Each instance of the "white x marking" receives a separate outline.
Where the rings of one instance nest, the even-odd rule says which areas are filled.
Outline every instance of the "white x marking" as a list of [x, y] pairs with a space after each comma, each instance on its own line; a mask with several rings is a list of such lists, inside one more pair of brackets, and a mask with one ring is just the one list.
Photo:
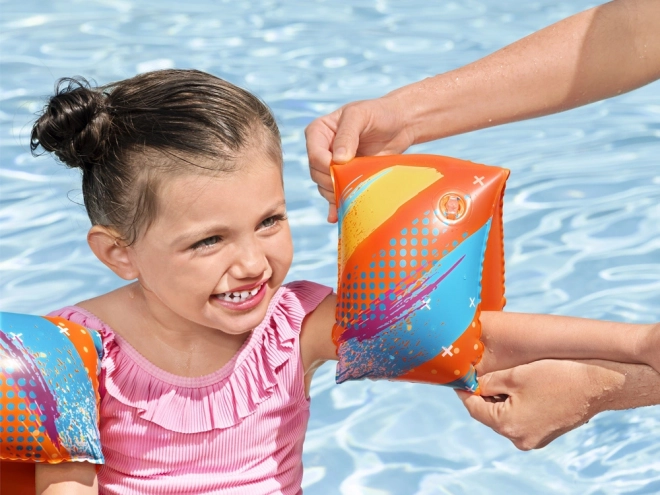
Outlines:
[[22, 337], [22, 333], [18, 333], [18, 334], [11, 332], [8, 333], [11, 335], [12, 339], [16, 339], [21, 340], [20, 338]]
[[468, 388], [468, 389], [470, 392], [474, 392], [475, 388], [475, 386], [474, 385], [470, 385]]
[[423, 305], [422, 309], [426, 309], [431, 310], [430, 303], [430, 297], [427, 297], [427, 298], [423, 300], [424, 305]]
[[475, 307], [476, 307], [475, 300], [477, 298], [469, 298], [470, 300], [470, 308]]
[[485, 176], [480, 177], [476, 176], [474, 176], [475, 180], [473, 183], [474, 184], [478, 184], [482, 186], [484, 186], [483, 180], [485, 179]]
[[442, 347], [443, 350], [442, 357], [444, 357], [448, 355], [452, 358], [453, 354], [451, 351], [453, 347], [453, 345], [449, 345], [449, 347]]

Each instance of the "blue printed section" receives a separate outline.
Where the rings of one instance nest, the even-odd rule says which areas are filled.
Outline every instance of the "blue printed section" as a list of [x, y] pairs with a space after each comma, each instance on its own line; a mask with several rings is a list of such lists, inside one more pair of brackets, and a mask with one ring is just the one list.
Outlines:
[[472, 367], [469, 372], [465, 376], [444, 385], [452, 388], [462, 390], [467, 390], [473, 392], [475, 392], [478, 388], [477, 372]]
[[[424, 277], [422, 286], [397, 294], [391, 292], [384, 297], [393, 300], [390, 304], [378, 303], [360, 314], [360, 322], [379, 321], [378, 312], [386, 306], [400, 308], [388, 326], [378, 326], [379, 333], [365, 339], [362, 332], [356, 331], [355, 336], [344, 341], [339, 349], [340, 359], [337, 376], [337, 382], [368, 377], [395, 378], [426, 362], [458, 339], [473, 321], [480, 299], [483, 258], [491, 224], [489, 220], [485, 225], [437, 262]], [[426, 296], [425, 287], [434, 287]]]
[[[69, 330], [60, 327], [41, 317], [14, 313], [0, 313], [0, 353], [11, 366], [0, 369], [0, 373], [7, 378], [21, 379], [31, 387], [30, 400], [26, 400], [30, 412], [39, 416], [46, 433], [54, 444], [64, 446], [73, 458], [103, 461], [98, 424], [96, 394], [78, 351], [67, 336]], [[88, 351], [96, 352], [99, 360], [102, 349], [100, 337], [93, 332], [89, 332], [94, 340], [95, 348]], [[80, 331], [77, 326], [74, 331]]]

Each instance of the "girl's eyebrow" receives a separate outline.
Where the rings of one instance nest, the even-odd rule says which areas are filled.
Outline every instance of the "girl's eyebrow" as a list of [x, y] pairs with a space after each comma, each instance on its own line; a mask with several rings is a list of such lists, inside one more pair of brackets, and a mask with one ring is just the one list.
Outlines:
[[[199, 230], [193, 230], [185, 232], [178, 236], [172, 241], [171, 245], [175, 246], [185, 242], [190, 243], [203, 239], [212, 235], [216, 235], [230, 230], [230, 227], [223, 224], [213, 224]], [[286, 205], [286, 200], [282, 200], [273, 205], [260, 216], [265, 219], [277, 213], [280, 209]]]

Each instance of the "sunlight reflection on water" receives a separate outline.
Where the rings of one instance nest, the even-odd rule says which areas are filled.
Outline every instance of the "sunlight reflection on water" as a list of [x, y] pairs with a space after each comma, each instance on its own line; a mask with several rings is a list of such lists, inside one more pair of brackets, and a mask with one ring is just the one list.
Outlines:
[[[591, 2], [435, 1], [231, 1], [161, 2], [148, 7], [137, 1], [6, 1], [1, 1], [3, 42], [0, 94], [0, 202], [2, 309], [40, 314], [115, 288], [121, 283], [92, 256], [84, 240], [89, 223], [82, 207], [78, 174], [58, 166], [49, 157], [31, 158], [28, 150], [30, 123], [59, 77], [81, 74], [102, 84], [141, 72], [170, 67], [201, 69], [223, 77], [260, 95], [273, 109], [281, 127], [285, 156], [285, 177], [296, 255], [288, 280], [303, 278], [336, 285], [336, 231], [325, 222], [325, 205], [308, 176], [303, 131], [307, 122], [347, 101], [378, 96], [402, 85], [467, 63], [548, 24], [590, 6]], [[639, 322], [660, 320], [660, 85], [656, 83], [632, 93], [562, 114], [420, 145], [413, 151], [442, 154], [511, 168], [505, 203], [508, 310], [546, 312]], [[450, 390], [415, 384], [359, 382], [333, 386], [333, 368], [327, 364], [314, 381], [312, 415], [305, 447], [305, 494], [387, 494], [599, 494], [660, 492], [660, 408], [604, 414], [540, 451], [524, 453], [469, 418]]]

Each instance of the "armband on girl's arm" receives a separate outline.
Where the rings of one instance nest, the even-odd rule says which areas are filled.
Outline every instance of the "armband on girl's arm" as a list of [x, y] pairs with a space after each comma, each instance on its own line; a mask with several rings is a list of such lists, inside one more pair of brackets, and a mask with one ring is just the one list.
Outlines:
[[660, 372], [660, 326], [611, 322], [552, 315], [502, 313], [504, 285], [504, 268], [501, 208], [507, 170], [434, 155], [394, 155], [358, 158], [331, 168], [339, 217], [339, 275], [336, 314], [333, 337], [339, 359], [337, 381], [365, 378], [380, 378], [437, 383], [473, 391], [478, 389], [473, 366], [480, 362], [485, 344], [486, 351], [481, 369], [498, 370], [547, 358], [568, 359], [600, 359], [628, 363], [648, 364]]
[[[44, 317], [11, 313], [0, 313], [0, 460], [3, 464], [3, 484], [20, 482], [12, 479], [15, 473], [27, 471], [22, 469], [5, 469], [8, 463], [37, 464], [75, 463], [79, 466], [67, 468], [72, 471], [85, 470], [80, 466], [104, 463], [99, 430], [99, 376], [102, 344], [98, 333], [59, 317]], [[29, 475], [21, 478], [20, 483], [25, 486], [20, 493], [30, 493], [34, 488], [34, 477]], [[50, 474], [69, 472], [63, 467], [58, 470], [47, 470]]]
[[508, 170], [440, 156], [426, 155], [395, 155], [358, 158], [346, 164], [332, 167], [339, 218], [339, 273], [336, 318], [333, 334], [339, 357], [337, 381], [366, 378], [394, 379], [442, 384], [475, 392], [478, 386], [474, 369], [482, 354], [480, 310], [500, 310], [504, 303], [504, 269], [501, 204]]

